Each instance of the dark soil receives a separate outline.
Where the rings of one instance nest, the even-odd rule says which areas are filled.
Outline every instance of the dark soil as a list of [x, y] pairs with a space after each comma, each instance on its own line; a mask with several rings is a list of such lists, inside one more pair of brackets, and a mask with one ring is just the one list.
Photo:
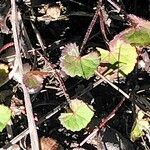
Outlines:
[[[93, 8], [97, 6], [97, 1], [89, 0], [76, 1], [62, 0], [61, 3], [67, 10], [61, 13], [65, 15], [74, 12], [82, 11], [90, 15], [84, 16], [86, 15], [81, 16], [77, 14], [68, 16], [68, 20], [58, 20], [47, 23], [43, 21], [40, 22], [35, 19], [34, 24], [41, 36], [45, 46], [45, 51], [39, 50], [54, 66], [54, 68], [60, 70], [59, 61], [62, 51], [60, 47], [72, 42], [81, 45], [89, 25], [95, 12]], [[95, 115], [92, 121], [87, 128], [82, 130], [79, 132], [72, 132], [65, 129], [60, 123], [58, 119], [61, 112], [65, 112], [63, 108], [57, 113], [39, 125], [38, 132], [39, 138], [43, 137], [50, 137], [56, 140], [65, 149], [72, 149], [77, 146], [71, 146], [76, 143], [80, 143], [88, 136], [104, 117], [111, 113], [116, 106], [123, 98], [121, 94], [106, 83], [102, 82], [102, 83], [85, 94], [81, 98], [87, 103], [92, 104], [95, 110]], [[141, 138], [133, 143], [129, 140], [131, 131], [135, 118], [135, 103], [133, 99], [124, 102], [115, 115], [105, 126], [110, 127], [114, 129], [133, 145], [135, 150], [143, 150], [146, 148], [142, 144]], [[48, 77], [44, 81], [42, 90], [36, 93], [31, 95], [33, 110], [37, 120], [47, 114], [66, 100], [62, 93], [54, 89], [50, 89], [46, 88], [47, 83], [53, 78]], [[139, 95], [136, 92], [142, 89], [146, 91], [141, 94], [143, 96], [150, 97], [150, 78], [148, 73], [141, 70], [136, 67], [131, 74], [119, 81], [115, 80], [115, 84], [127, 93]], [[148, 0], [143, 1], [139, 0], [119, 0], [118, 3], [127, 14], [133, 14], [148, 20], [150, 19], [150, 1]], [[111, 23], [109, 29], [109, 40], [113, 39], [114, 36], [127, 27], [127, 20], [121, 18], [117, 12], [111, 12], [112, 6], [105, 0], [105, 9], [111, 20]], [[7, 89], [6, 95], [0, 102], [10, 107], [14, 95], [18, 100], [23, 102], [23, 94], [21, 88], [17, 87], [17, 81], [11, 80], [4, 85], [0, 87], [0, 97], [2, 92]], [[35, 49], [40, 47], [30, 21], [26, 16], [31, 14], [30, 8], [23, 1], [19, 0], [17, 2], [18, 7], [21, 11], [22, 18], [30, 40], [32, 45]], [[72, 97], [76, 94], [79, 87], [83, 86], [83, 89], [91, 84], [92, 85], [95, 80], [95, 76], [87, 80], [77, 77], [72, 78], [66, 75], [63, 79], [69, 96]], [[95, 25], [88, 40], [83, 53], [87, 53], [86, 49], [93, 47], [98, 47], [107, 48], [100, 31], [99, 20], [97, 20]], [[25, 112], [12, 118], [12, 129], [14, 138], [27, 128], [27, 120]], [[43, 16], [37, 10], [42, 7], [42, 4], [56, 5], [56, 1], [42, 0], [31, 0], [35, 17]], [[39, 62], [32, 54], [31, 59], [23, 58], [23, 62], [25, 63], [29, 62], [33, 69], [39, 69], [43, 67], [45, 62], [43, 61]], [[1, 134], [0, 132], [0, 147], [2, 147], [10, 141], [10, 139], [7, 134], [7, 130], [5, 128]], [[5, 44], [13, 41], [11, 34], [0, 33], [2, 37], [1, 47]], [[91, 143], [82, 145], [82, 149], [91, 150], [97, 149], [95, 145], [91, 142]], [[53, 79], [52, 86], [59, 88], [59, 82]], [[30, 146], [29, 135], [26, 140], [24, 137], [25, 145]], [[0, 53], [1, 61], [7, 63], [4, 59], [4, 53]], [[148, 107], [144, 106], [140, 108], [144, 110]], [[8, 21], [9, 28], [11, 28], [10, 22]], [[144, 138], [148, 146], [148, 140]], [[101, 139], [97, 139], [97, 143], [99, 143]], [[16, 92], [14, 89], [15, 85], [17, 88]], [[36, 59], [36, 63], [34, 63], [34, 59]], [[36, 58], [39, 58], [38, 54]]]

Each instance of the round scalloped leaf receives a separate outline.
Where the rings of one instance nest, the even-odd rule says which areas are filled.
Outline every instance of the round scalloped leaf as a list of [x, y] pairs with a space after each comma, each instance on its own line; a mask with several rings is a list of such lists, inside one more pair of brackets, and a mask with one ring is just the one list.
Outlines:
[[71, 110], [67, 113], [61, 113], [60, 117], [59, 118], [60, 121], [63, 126], [68, 130], [70, 130], [74, 132], [76, 131], [80, 131], [82, 129], [86, 127], [91, 120], [94, 114], [94, 113], [91, 106], [90, 106], [86, 104], [83, 101], [76, 99], [73, 100], [72, 99], [69, 105]]
[[150, 21], [145, 20], [136, 16], [132, 14], [130, 14], [129, 13], [128, 18], [130, 21], [132, 25], [132, 27], [130, 27], [122, 31], [114, 37], [114, 38], [110, 43], [111, 46], [113, 42], [114, 43], [116, 42], [114, 41], [121, 40], [125, 41], [125, 42], [135, 46], [142, 46], [142, 47], [150, 45]]
[[0, 105], [0, 131], [1, 133], [3, 129], [4, 129], [11, 118], [11, 110], [7, 107], [3, 105]]
[[96, 52], [92, 52], [86, 55], [81, 57], [79, 51], [78, 46], [74, 43], [75, 44], [69, 43], [71, 44], [67, 44], [64, 48], [62, 55], [60, 59], [60, 65], [62, 69], [66, 74], [71, 76], [72, 77], [77, 76], [82, 77], [88, 79], [94, 75], [94, 71], [96, 70], [100, 63], [100, 61], [99, 54]]
[[150, 27], [148, 28], [138, 27], [140, 28], [136, 28], [129, 31], [131, 32], [126, 33], [124, 36], [125, 40], [131, 44], [137, 46], [146, 46], [150, 45]]
[[137, 61], [137, 55], [138, 57], [136, 50], [136, 48], [127, 43], [125, 43], [125, 42], [121, 40], [117, 40], [117, 41], [114, 42], [116, 43], [111, 44], [110, 48], [113, 50], [109, 52], [109, 51], [99, 48], [96, 49], [100, 52], [101, 56], [101, 63], [106, 63], [111, 64], [111, 66], [112, 68], [120, 66], [119, 67], [119, 72], [120, 76], [128, 75], [134, 68], [135, 64]]

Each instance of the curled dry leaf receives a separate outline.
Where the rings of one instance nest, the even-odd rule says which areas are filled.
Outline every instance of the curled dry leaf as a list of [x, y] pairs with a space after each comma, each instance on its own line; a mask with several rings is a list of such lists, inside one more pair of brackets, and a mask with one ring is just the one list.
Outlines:
[[43, 85], [43, 81], [45, 77], [49, 76], [49, 73], [45, 72], [37, 71], [29, 71], [31, 72], [26, 72], [28, 73], [24, 74], [23, 79], [23, 81], [26, 86], [27, 87], [30, 94], [33, 94], [38, 92], [42, 89]]
[[46, 24], [50, 22], [50, 21], [54, 21], [58, 20], [61, 14], [61, 6], [57, 4], [56, 4], [52, 6], [48, 4], [47, 4], [43, 6], [44, 7], [40, 9], [39, 12], [40, 13], [44, 15], [37, 18], [39, 21], [45, 21]]
[[51, 6], [47, 7], [46, 11], [46, 15], [49, 16], [54, 19], [58, 19], [60, 17], [61, 9], [59, 5], [54, 5], [56, 6]]
[[51, 138], [47, 137], [48, 138], [42, 137], [40, 140], [41, 150], [62, 150], [60, 147], [60, 146], [57, 141]]

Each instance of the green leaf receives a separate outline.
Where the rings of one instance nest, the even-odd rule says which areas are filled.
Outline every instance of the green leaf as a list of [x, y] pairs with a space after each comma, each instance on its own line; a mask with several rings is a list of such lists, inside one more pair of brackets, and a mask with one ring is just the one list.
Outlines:
[[130, 14], [128, 16], [127, 14], [129, 21], [130, 19], [130, 22], [132, 26], [133, 27], [129, 28], [128, 29], [121, 32], [123, 34], [120, 34], [124, 39], [125, 40], [129, 43], [135, 46], [144, 46], [142, 47], [150, 45], [150, 21], [142, 19], [142, 18], [135, 16], [137, 15]]
[[111, 50], [110, 52], [106, 50], [99, 48], [97, 48], [101, 55], [101, 63], [105, 63], [111, 65], [110, 69], [111, 68], [115, 68], [115, 69], [119, 67], [119, 75], [121, 76], [128, 75], [134, 68], [135, 64], [137, 61], [137, 56], [136, 48], [127, 43], [122, 40], [118, 40], [113, 43], [113, 41], [109, 42], [111, 43], [110, 46]]
[[100, 63], [100, 61], [99, 54], [96, 52], [92, 52], [86, 55], [81, 57], [79, 51], [78, 46], [74, 43], [75, 44], [71, 44], [73, 43], [66, 45], [64, 49], [63, 53], [60, 59], [60, 65], [61, 67], [64, 72], [72, 77], [77, 76], [82, 77], [88, 79], [94, 75], [94, 71], [96, 70]]
[[9, 73], [8, 69], [8, 65], [7, 65], [0, 63], [0, 87], [2, 85], [7, 81], [8, 77], [8, 73]]
[[114, 42], [116, 40], [122, 40], [134, 46], [142, 46], [140, 47], [149, 46], [150, 44], [150, 21], [145, 20], [136, 16], [132, 14], [130, 14], [128, 15], [128, 19], [129, 19], [132, 26], [122, 31], [118, 34], [116, 35], [112, 41]]
[[134, 141], [143, 136], [144, 134], [145, 136], [144, 130], [145, 132], [149, 130], [150, 130], [149, 128], [150, 124], [149, 125], [148, 119], [145, 118], [144, 120], [142, 116], [141, 118], [141, 114], [143, 117], [143, 113], [144, 112], [140, 111], [138, 112], [138, 116], [135, 122], [134, 123], [131, 134], [130, 138], [133, 142]]
[[60, 117], [59, 118], [59, 119], [61, 123], [65, 128], [74, 132], [76, 131], [80, 131], [82, 129], [86, 127], [91, 120], [94, 114], [93, 110], [92, 112], [92, 107], [86, 104], [83, 101], [76, 99], [73, 100], [72, 99], [69, 105], [70, 107], [70, 112], [65, 113], [61, 113]]
[[4, 129], [11, 118], [11, 110], [7, 107], [3, 105], [0, 105], [0, 131], [1, 133], [3, 129]]
[[131, 44], [137, 46], [146, 46], [150, 45], [150, 27], [148, 28], [141, 27], [137, 28], [134, 28], [124, 35], [125, 40]]

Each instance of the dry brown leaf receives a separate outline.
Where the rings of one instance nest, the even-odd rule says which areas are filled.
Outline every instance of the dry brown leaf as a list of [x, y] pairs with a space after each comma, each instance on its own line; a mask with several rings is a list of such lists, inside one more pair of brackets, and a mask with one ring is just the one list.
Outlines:
[[40, 139], [41, 150], [58, 150], [59, 149], [59, 145], [56, 140], [53, 139], [48, 137], [47, 138], [43, 137]]

